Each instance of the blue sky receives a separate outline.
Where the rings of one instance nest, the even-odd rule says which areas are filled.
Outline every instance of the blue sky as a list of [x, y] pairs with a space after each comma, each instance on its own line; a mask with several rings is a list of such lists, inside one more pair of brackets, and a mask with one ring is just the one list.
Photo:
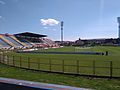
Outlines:
[[[31, 32], [48, 35], [49, 38], [53, 40], [60, 40], [60, 22], [64, 20], [64, 40], [76, 40], [79, 38], [84, 39], [103, 38], [117, 38], [118, 36], [118, 28], [117, 17], [120, 16], [120, 0], [0, 0], [0, 33], [7, 33], [12, 34], [24, 32]], [[48, 20], [53, 20], [51, 22]], [[53, 23], [52, 25], [48, 24]], [[47, 24], [44, 23], [48, 22]], [[54, 22], [56, 21], [57, 23]]]

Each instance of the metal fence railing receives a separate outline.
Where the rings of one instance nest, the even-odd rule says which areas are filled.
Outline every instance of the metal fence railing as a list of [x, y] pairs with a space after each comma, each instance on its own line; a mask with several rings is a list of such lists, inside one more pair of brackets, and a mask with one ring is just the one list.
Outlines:
[[120, 67], [116, 67], [116, 65], [114, 65], [113, 61], [101, 61], [99, 62], [95, 60], [89, 62], [85, 61], [77, 60], [72, 61], [72, 62], [68, 60], [69, 61], [63, 60], [58, 60], [50, 59], [44, 60], [40, 58], [36, 58], [36, 59], [34, 58], [17, 56], [13, 56], [5, 55], [1, 54], [0, 57], [0, 63], [6, 64], [11, 66], [18, 67], [22, 68], [35, 70], [46, 71], [66, 74], [81, 75], [93, 76], [108, 77], [112, 78], [115, 77], [120, 77]]

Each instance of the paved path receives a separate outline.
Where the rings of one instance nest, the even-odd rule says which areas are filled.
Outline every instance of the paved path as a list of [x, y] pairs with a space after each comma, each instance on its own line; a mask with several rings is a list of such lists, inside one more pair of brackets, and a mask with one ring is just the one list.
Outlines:
[[[31, 88], [34, 88], [34, 90], [89, 90], [91, 89], [79, 88], [69, 86], [57, 85], [53, 84], [49, 84], [36, 82], [27, 81], [14, 79], [4, 78], [0, 78], [0, 88], [4, 86], [1, 85], [1, 83], [4, 83], [12, 85], [23, 86]], [[12, 90], [10, 89], [5, 89], [8, 90]], [[13, 90], [17, 90], [19, 89], [15, 89]], [[2, 90], [1, 88], [0, 90]]]

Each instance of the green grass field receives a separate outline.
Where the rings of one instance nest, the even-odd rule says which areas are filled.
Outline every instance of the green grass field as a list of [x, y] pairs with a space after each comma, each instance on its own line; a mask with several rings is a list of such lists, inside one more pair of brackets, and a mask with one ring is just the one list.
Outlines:
[[[9, 62], [6, 61], [5, 63], [10, 63], [8, 64], [13, 65], [15, 62], [15, 66], [27, 68], [40, 70], [47, 71], [61, 72], [70, 73], [85, 75], [89, 75], [106, 76], [110, 76], [110, 72], [111, 62], [112, 60], [112, 76], [116, 77], [120, 77], [120, 51], [119, 53], [120, 47], [118, 47], [98, 46], [99, 47], [83, 48], [78, 48], [76, 51], [75, 49], [74, 47], [55, 48], [54, 49], [42, 50], [34, 51], [37, 52], [47, 52], [51, 51], [58, 52], [72, 52], [77, 51], [76, 52], [82, 51], [89, 52], [87, 51], [98, 52], [103, 52], [108, 51], [109, 53], [109, 55], [108, 56], [96, 55], [71, 54], [42, 54], [34, 53], [36, 54], [30, 53], [10, 53], [8, 59], [9, 57]], [[14, 62], [13, 59], [13, 57], [14, 58]], [[20, 62], [21, 59], [21, 64]], [[63, 66], [64, 63], [64, 68]], [[13, 56], [14, 54], [14, 57]]]
[[[35, 52], [47, 52], [51, 51], [62, 52], [71, 52], [76, 51], [74, 52], [85, 51], [103, 52], [108, 51], [109, 53], [109, 55], [108, 56], [96, 55], [85, 55], [81, 54], [77, 55], [73, 54], [41, 54], [19, 53], [11, 52], [4, 55], [8, 55], [7, 59], [9, 59], [9, 62], [5, 59], [6, 60], [1, 62], [11, 65], [14, 65], [18, 67], [20, 67], [20, 59], [21, 61], [21, 67], [46, 71], [56, 71], [63, 72], [63, 60], [64, 62], [64, 72], [75, 73], [75, 75], [79, 71], [79, 74], [92, 75], [93, 75], [93, 61], [95, 61], [95, 75], [104, 76], [109, 76], [110, 72], [110, 63], [112, 60], [113, 72], [113, 76], [118, 77], [120, 77], [120, 47], [104, 46], [96, 46], [98, 47], [84, 48], [78, 48], [76, 49], [73, 47], [56, 48], [52, 49], [44, 50], [39, 50]], [[48, 73], [36, 72], [27, 70], [11, 68], [4, 65], [1, 65], [1, 67], [0, 76], [5, 77], [15, 78], [28, 80], [44, 82], [50, 83], [54, 83], [66, 85], [81, 87], [91, 88], [99, 90], [109, 90], [107, 89], [114, 90], [119, 90], [120, 88], [120, 81], [112, 79], [113, 80], [104, 79], [88, 78], [77, 76], [77, 77], [73, 75], [73, 76], [57, 74]], [[79, 69], [76, 66], [79, 65]], [[30, 62], [30, 65], [27, 63]], [[106, 68], [104, 67], [108, 67], [109, 68]], [[3, 57], [6, 58], [6, 57], [7, 56]], [[2, 56], [1, 59], [3, 58]], [[103, 68], [99, 68], [102, 67], [103, 67]]]

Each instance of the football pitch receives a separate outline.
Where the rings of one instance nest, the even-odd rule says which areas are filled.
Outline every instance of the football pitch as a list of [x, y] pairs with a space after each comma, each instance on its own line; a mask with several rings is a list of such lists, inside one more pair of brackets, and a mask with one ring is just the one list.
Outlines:
[[[73, 74], [88, 75], [105, 76], [111, 76], [112, 74], [112, 77], [120, 77], [120, 47], [110, 46], [97, 46], [93, 47], [68, 47], [56, 48], [41, 50], [33, 51], [33, 53], [14, 53], [16, 52], [10, 53], [9, 53], [6, 60], [2, 62], [13, 66], [25, 68], [38, 70], [45, 71], [55, 72], [66, 73]], [[108, 51], [108, 56], [104, 55], [98, 55], [80, 54], [46, 54], [34, 53], [35, 52], [102, 52], [106, 53], [104, 52]]]

